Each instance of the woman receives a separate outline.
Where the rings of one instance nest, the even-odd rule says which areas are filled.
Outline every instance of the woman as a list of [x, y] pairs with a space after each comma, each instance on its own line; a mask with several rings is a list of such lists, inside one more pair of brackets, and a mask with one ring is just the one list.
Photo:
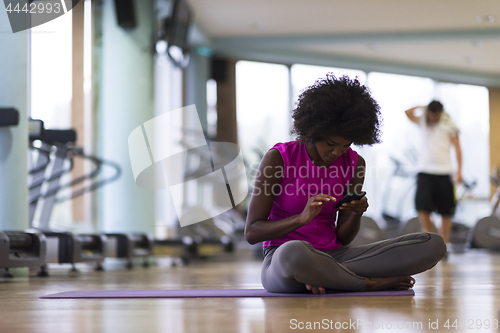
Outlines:
[[268, 151], [260, 163], [248, 212], [245, 231], [246, 240], [252, 244], [264, 241], [264, 259], [261, 277], [264, 288], [270, 292], [285, 293], [300, 293], [308, 290], [315, 294], [324, 293], [328, 290], [349, 291], [394, 290], [405, 290], [411, 288], [415, 282], [411, 275], [422, 272], [434, 266], [446, 254], [446, 247], [440, 235], [428, 233], [417, 233], [358, 247], [348, 246], [359, 230], [361, 216], [368, 208], [367, 197], [344, 204], [337, 210], [332, 206], [348, 192], [360, 192], [364, 181], [365, 160], [350, 148], [351, 144], [370, 145], [380, 142], [381, 115], [379, 106], [357, 79], [352, 80], [345, 76], [340, 78], [327, 74], [326, 78], [317, 81], [300, 95], [297, 107], [293, 112], [294, 124], [291, 133], [297, 136], [296, 141], [277, 144]]

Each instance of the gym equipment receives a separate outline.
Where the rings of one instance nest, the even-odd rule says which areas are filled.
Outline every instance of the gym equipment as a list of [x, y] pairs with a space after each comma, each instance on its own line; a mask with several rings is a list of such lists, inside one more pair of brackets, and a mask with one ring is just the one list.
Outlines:
[[[26, 267], [36, 267], [41, 265], [45, 262], [46, 254], [46, 240], [44, 235], [34, 230], [29, 230], [25, 231], [0, 231], [0, 267], [6, 270], [4, 277], [13, 277], [9, 272], [9, 268]], [[17, 126], [19, 122], [19, 114], [17, 110], [12, 108], [0, 108], [0, 126]]]
[[19, 113], [16, 109], [12, 108], [0, 108], [0, 127], [15, 126], [19, 125]]
[[385, 233], [378, 225], [374, 219], [365, 216], [361, 216], [360, 227], [358, 233], [354, 239], [350, 244], [350, 245], [354, 246], [358, 246], [372, 243], [380, 241], [385, 239]]
[[452, 222], [450, 233], [449, 243], [453, 252], [463, 252], [467, 249], [469, 241], [469, 236], [471, 228], [461, 223], [456, 222]]
[[[158, 256], [166, 256], [170, 257], [179, 258], [182, 263], [185, 264], [189, 263], [189, 260], [197, 256], [197, 246], [192, 237], [183, 237], [179, 239], [174, 239], [154, 240], [153, 255]], [[175, 260], [172, 265], [177, 265]]]
[[[183, 227], [179, 227], [179, 233], [183, 238], [187, 237], [194, 240], [195, 253], [197, 257], [203, 258], [228, 252], [232, 252], [234, 248], [233, 240], [221, 229], [216, 226], [214, 217], [210, 219]], [[196, 210], [202, 210], [198, 206]]]
[[[414, 217], [409, 220], [403, 225], [401, 229], [400, 234], [401, 235], [412, 233], [421, 232], [423, 231], [418, 217]], [[434, 224], [433, 225], [433, 231], [434, 233], [438, 233], [438, 231]]]
[[[449, 243], [453, 252], [463, 252], [470, 246], [469, 235], [471, 231], [470, 227], [454, 219], [451, 226]], [[464, 181], [461, 186], [462, 190], [460, 195], [458, 196], [457, 201], [456, 214], [459, 214], [463, 207], [460, 203], [462, 202], [463, 198], [477, 186], [477, 181], [474, 181], [470, 183]]]
[[[54, 131], [48, 130], [42, 135], [32, 135], [30, 140], [42, 139], [42, 145], [39, 149], [39, 157], [35, 168], [41, 168], [38, 173], [42, 175], [35, 178], [30, 189], [30, 221], [32, 221], [38, 198], [45, 198], [41, 219], [43, 227], [47, 229], [52, 206], [46, 207], [47, 204], [51, 205], [55, 202], [62, 202], [76, 197], [105, 185], [119, 178], [121, 174], [121, 168], [115, 163], [103, 160], [94, 156], [85, 154], [82, 148], [72, 146], [76, 138], [76, 134], [71, 131]], [[73, 251], [64, 258], [59, 257], [59, 261], [68, 262], [96, 261], [100, 270], [104, 257], [111, 257], [127, 259], [127, 268], [133, 268], [133, 258], [143, 258], [143, 266], [148, 267], [147, 259], [152, 253], [153, 240], [149, 235], [140, 233], [116, 233], [81, 235], [80, 240], [87, 239], [79, 245], [79, 240], [70, 237], [71, 233], [59, 233], [59, 238], [65, 237], [64, 243], [72, 244]], [[75, 157], [83, 158], [92, 162], [94, 169], [87, 174], [77, 178], [66, 184], [59, 185], [58, 181], [62, 175], [71, 169]], [[53, 168], [52, 173], [47, 179], [42, 179], [45, 171], [42, 167], [46, 152], [50, 148], [55, 149], [55, 154], [54, 168], [57, 162], [58, 171]], [[93, 179], [90, 185], [72, 191], [70, 195], [55, 197], [62, 189], [71, 187], [88, 179]], [[98, 176], [103, 165], [113, 168], [115, 175], [98, 181], [93, 180]], [[41, 186], [44, 182], [48, 182], [50, 187], [43, 195], [39, 195]], [[63, 159], [70, 161], [70, 168], [63, 168]], [[85, 252], [85, 258], [77, 254]], [[38, 128], [43, 128], [43, 122]], [[53, 186], [49, 184], [54, 180]], [[60, 251], [66, 251], [66, 247]]]
[[395, 179], [401, 179], [405, 181], [414, 178], [415, 174], [404, 169], [403, 163], [394, 157], [390, 156], [390, 160], [394, 163], [394, 170], [386, 184], [383, 197], [384, 199], [382, 206], [382, 217], [385, 222], [386, 237], [390, 238], [398, 236], [402, 223], [401, 219], [403, 214], [405, 198], [416, 184], [413, 182], [401, 191], [397, 197], [396, 212], [389, 212], [389, 207], [388, 203], [391, 197], [391, 192], [393, 192], [393, 183]]
[[107, 239], [107, 246], [106, 257], [122, 258], [127, 260], [127, 268], [133, 268], [133, 258], [143, 258], [143, 266], [147, 268], [149, 264], [146, 258], [151, 257], [153, 245], [153, 238], [146, 234], [140, 234], [106, 233]]
[[8, 271], [9, 268], [24, 267], [36, 267], [44, 264], [46, 256], [46, 240], [44, 235], [33, 230], [31, 231], [0, 231], [0, 268], [6, 269], [6, 273], [3, 277], [12, 277]]
[[491, 200], [491, 215], [480, 219], [470, 232], [469, 237], [471, 248], [483, 248], [495, 251], [500, 251], [500, 219], [498, 216], [498, 208], [500, 204], [500, 180], [497, 174], [490, 176], [490, 180], [493, 185], [497, 186], [497, 189]]
[[[39, 122], [39, 126], [30, 133], [30, 141], [38, 140], [42, 142], [34, 170], [38, 171], [31, 177], [29, 203], [30, 207], [30, 225], [43, 233], [47, 239], [47, 254], [46, 261], [42, 266], [38, 276], [48, 276], [47, 263], [72, 264], [72, 270], [76, 271], [75, 263], [84, 262], [96, 262], [96, 270], [101, 270], [105, 255], [107, 237], [101, 234], [81, 234], [52, 230], [49, 225], [52, 209], [57, 200], [56, 195], [62, 188], [69, 187], [82, 181], [88, 177], [81, 177], [61, 186], [59, 183], [61, 176], [70, 171], [71, 167], [64, 169], [65, 161], [76, 155], [82, 155], [82, 152], [72, 146], [76, 140], [76, 132], [72, 130], [45, 130], [43, 134]], [[46, 169], [41, 166], [47, 166], [47, 155], [50, 151], [54, 157], [51, 170], [48, 178], [44, 178]], [[40, 198], [44, 199], [38, 225], [34, 226], [34, 217], [38, 202]], [[47, 190], [41, 194], [42, 184], [47, 184]]]
[[[235, 233], [244, 230], [244, 222], [239, 214], [233, 208], [219, 215], [200, 222], [182, 227], [178, 226], [177, 232], [181, 239], [192, 239], [194, 242], [195, 257], [203, 258], [230, 252], [234, 251]], [[226, 165], [232, 160], [227, 158], [236, 156], [237, 152], [231, 150], [233, 146], [227, 145], [216, 145], [217, 142], [215, 138], [208, 138], [210, 150], [192, 148], [200, 145], [191, 145], [191, 143], [200, 140], [204, 141], [209, 137], [205, 134], [204, 138], [198, 137], [198, 132], [185, 129], [185, 139], [179, 143], [187, 150], [185, 165], [184, 179], [189, 180], [197, 179], [196, 193], [190, 193], [191, 188], [186, 188], [186, 197], [190, 197], [199, 198], [199, 193], [204, 191], [205, 186], [213, 191], [213, 196], [216, 196], [211, 184], [201, 182], [201, 178], [209, 182], [209, 177], [205, 177], [213, 172], [214, 164], [222, 165]], [[207, 216], [212, 215], [203, 207], [206, 203], [201, 200], [197, 200], [196, 205], [191, 206], [185, 215], [188, 214]], [[213, 141], [214, 145], [210, 145]]]
[[473, 230], [471, 240], [471, 248], [482, 248], [489, 249], [495, 251], [500, 251], [500, 220], [495, 216], [489, 216], [483, 218], [478, 221]]
[[42, 299], [119, 299], [156, 298], [235, 298], [262, 297], [290, 297], [295, 298], [310, 297], [358, 297], [401, 296], [415, 296], [413, 289], [398, 291], [380, 291], [358, 292], [327, 292], [326, 294], [298, 293], [271, 293], [263, 289], [183, 289], [181, 290], [84, 290], [63, 292], [39, 297]]

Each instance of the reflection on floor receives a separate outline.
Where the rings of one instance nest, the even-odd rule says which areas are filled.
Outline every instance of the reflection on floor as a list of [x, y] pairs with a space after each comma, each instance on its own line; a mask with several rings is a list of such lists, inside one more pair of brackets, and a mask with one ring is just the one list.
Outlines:
[[0, 278], [0, 332], [231, 332], [291, 332], [295, 331], [368, 332], [394, 331], [409, 332], [498, 332], [498, 311], [500, 307], [500, 254], [492, 254], [479, 250], [473, 250], [460, 254], [451, 253], [446, 261], [440, 263], [432, 270], [416, 276], [415, 297], [285, 298], [245, 299], [95, 300], [39, 300], [38, 296], [65, 291], [83, 289], [149, 289], [214, 288], [260, 288], [260, 261], [253, 259], [250, 253], [244, 252], [223, 258], [192, 262], [186, 266], [171, 267], [160, 265], [144, 269], [140, 266], [130, 271], [111, 268], [103, 272], [95, 272], [83, 266], [80, 273], [69, 273], [67, 268], [51, 268], [52, 273], [49, 278], [38, 278], [24, 270], [12, 271], [17, 276], [12, 279]]

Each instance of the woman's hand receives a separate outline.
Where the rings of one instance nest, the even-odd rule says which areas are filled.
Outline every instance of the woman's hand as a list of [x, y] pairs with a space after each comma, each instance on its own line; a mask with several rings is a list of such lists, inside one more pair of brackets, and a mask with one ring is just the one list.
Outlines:
[[345, 203], [338, 209], [343, 210], [348, 210], [352, 211], [355, 215], [361, 215], [366, 211], [369, 206], [366, 196], [365, 196], [359, 200], [354, 200], [349, 203]]
[[311, 197], [308, 201], [303, 211], [300, 215], [300, 219], [305, 226], [310, 223], [312, 219], [314, 219], [321, 211], [324, 205], [329, 202], [335, 202], [336, 200], [334, 197], [326, 194], [318, 194], [318, 195]]

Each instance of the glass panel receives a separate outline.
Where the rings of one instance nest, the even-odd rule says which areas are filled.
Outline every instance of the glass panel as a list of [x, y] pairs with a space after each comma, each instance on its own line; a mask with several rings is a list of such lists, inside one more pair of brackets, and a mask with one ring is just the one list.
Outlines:
[[[68, 14], [31, 29], [31, 107], [30, 114], [32, 118], [43, 120], [46, 128], [51, 129], [67, 129], [71, 127], [72, 70], [72, 15]], [[52, 228], [66, 228], [71, 227], [72, 220], [71, 209], [71, 201], [68, 200], [54, 206], [50, 219]], [[67, 183], [70, 179], [69, 173], [61, 178], [60, 183]], [[44, 202], [42, 199], [38, 204], [38, 214]], [[35, 225], [39, 216], [35, 215]], [[50, 164], [48, 170], [52, 170]]]
[[352, 78], [357, 77], [361, 84], [366, 84], [366, 73], [359, 70], [328, 67], [297, 64], [291, 66], [291, 75], [293, 96], [292, 97], [294, 108], [301, 90], [306, 88], [314, 83], [319, 78], [324, 77], [326, 73], [333, 72], [338, 77], [346, 75]]
[[45, 122], [45, 126], [52, 129], [59, 128], [63, 129], [71, 127], [72, 70], [72, 15], [63, 15], [58, 18], [44, 24], [31, 29], [31, 117], [37, 119], [41, 119]]
[[[289, 133], [291, 121], [289, 104], [289, 71], [287, 67], [282, 65], [244, 61], [239, 61], [236, 65], [237, 124], [238, 128], [238, 143], [242, 151], [244, 158], [249, 164], [259, 163], [262, 156], [277, 142], [286, 142], [291, 140]], [[256, 164], [251, 168], [256, 169]]]

